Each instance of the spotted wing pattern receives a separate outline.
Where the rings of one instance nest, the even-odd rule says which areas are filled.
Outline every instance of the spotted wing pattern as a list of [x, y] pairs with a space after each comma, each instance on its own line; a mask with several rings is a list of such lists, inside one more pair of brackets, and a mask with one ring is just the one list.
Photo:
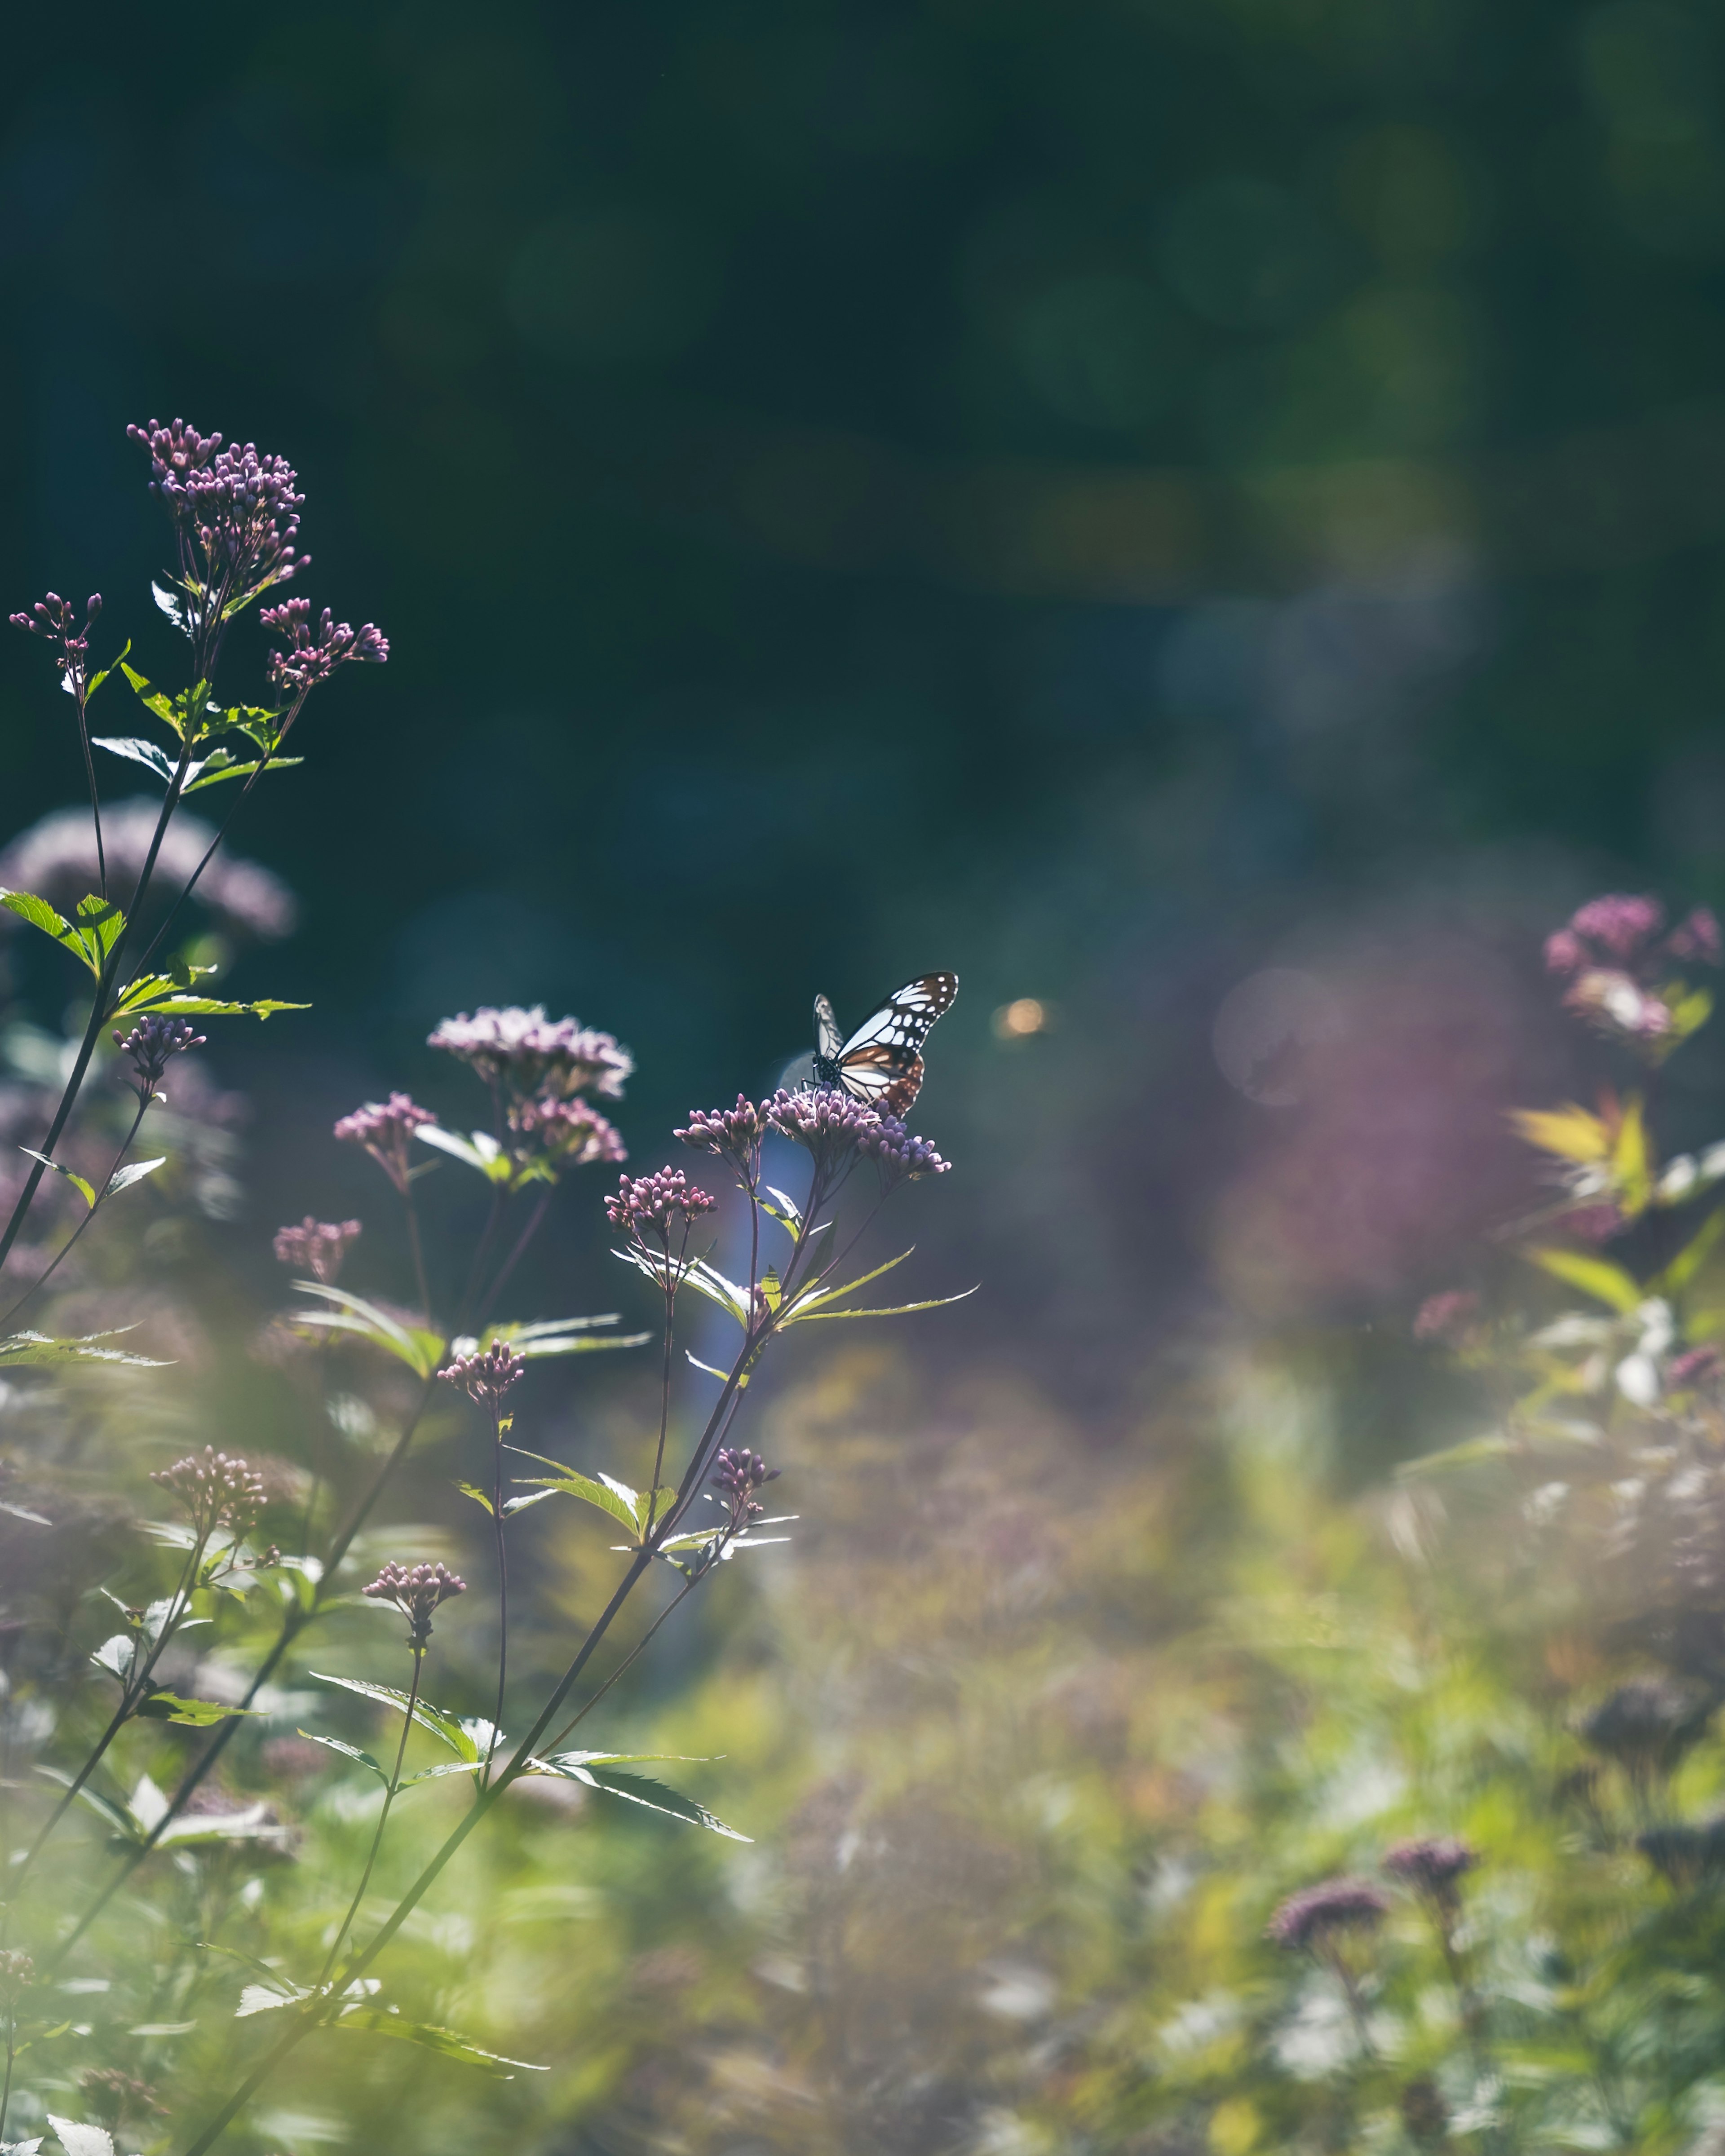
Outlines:
[[921, 1050], [931, 1029], [956, 999], [958, 983], [955, 974], [938, 973], [916, 977], [893, 992], [842, 1046], [827, 998], [816, 999], [818, 1045], [814, 1067], [818, 1082], [840, 1086], [855, 1099], [901, 1116], [916, 1101], [925, 1070]]

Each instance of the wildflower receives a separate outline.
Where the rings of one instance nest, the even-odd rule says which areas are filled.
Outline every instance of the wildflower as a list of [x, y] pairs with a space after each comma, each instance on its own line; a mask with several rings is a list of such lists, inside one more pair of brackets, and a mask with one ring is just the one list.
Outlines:
[[34, 1963], [29, 1953], [18, 1950], [0, 1950], [0, 2006], [9, 2011], [14, 2009], [22, 1993], [34, 1982]]
[[223, 445], [220, 434], [204, 437], [177, 418], [169, 428], [152, 419], [146, 427], [128, 426], [128, 436], [146, 447], [151, 458], [151, 490], [167, 508], [178, 531], [182, 582], [197, 608], [196, 629], [200, 632], [214, 625], [233, 598], [253, 596], [270, 584], [289, 581], [311, 562], [295, 547], [304, 496], [295, 491], [297, 475], [282, 458], [259, 451], [254, 444]]
[[[53, 811], [10, 842], [0, 855], [0, 885], [37, 892], [67, 912], [96, 885], [99, 866], [90, 815], [86, 808]], [[273, 872], [249, 860], [230, 858], [223, 850], [211, 858], [193, 893], [194, 901], [225, 930], [266, 940], [278, 940], [292, 932], [297, 911], [292, 892]], [[103, 834], [111, 886], [135, 885], [156, 834], [160, 803], [136, 798], [103, 809]], [[203, 861], [217, 835], [214, 825], [181, 809], [161, 839], [157, 868], [163, 883], [183, 886]], [[0, 921], [10, 923], [14, 916], [0, 912]]]
[[771, 1128], [809, 1151], [822, 1177], [839, 1180], [860, 1158], [872, 1159], [886, 1188], [901, 1179], [947, 1172], [949, 1167], [927, 1140], [908, 1134], [902, 1122], [834, 1090], [823, 1089], [788, 1092], [781, 1089], [761, 1110]]
[[710, 1479], [731, 1507], [731, 1532], [739, 1532], [763, 1515], [765, 1508], [754, 1494], [768, 1482], [778, 1478], [782, 1471], [768, 1468], [763, 1459], [745, 1447], [737, 1451], [722, 1447], [716, 1455]]
[[508, 1348], [502, 1341], [495, 1337], [488, 1352], [454, 1359], [439, 1373], [442, 1378], [467, 1393], [475, 1402], [498, 1410], [504, 1395], [524, 1373], [526, 1358]]
[[167, 2116], [166, 2108], [157, 2099], [154, 2087], [115, 2068], [96, 2068], [85, 2071], [80, 2082], [88, 2106], [100, 2123], [112, 2133], [135, 2115]]
[[1672, 1391], [1686, 1391], [1716, 1388], [1725, 1375], [1725, 1357], [1717, 1345], [1707, 1343], [1689, 1349], [1672, 1359], [1666, 1370], [1666, 1387]]
[[1619, 1763], [1631, 1780], [1638, 1784], [1671, 1773], [1681, 1758], [1702, 1736], [1712, 1708], [1706, 1700], [1662, 1676], [1634, 1678], [1618, 1688], [1581, 1723], [1580, 1734], [1591, 1747]]
[[603, 1203], [606, 1214], [612, 1225], [639, 1237], [647, 1229], [660, 1240], [667, 1240], [675, 1222], [686, 1226], [697, 1218], [716, 1209], [717, 1201], [689, 1180], [681, 1170], [665, 1168], [640, 1178], [621, 1178], [618, 1194]]
[[687, 1127], [675, 1130], [673, 1135], [687, 1147], [726, 1160], [735, 1169], [745, 1188], [752, 1188], [758, 1175], [761, 1143], [767, 1127], [764, 1111], [740, 1093], [733, 1110], [691, 1111]]
[[1448, 1909], [1457, 1902], [1456, 1881], [1479, 1862], [1478, 1853], [1462, 1840], [1453, 1836], [1422, 1838], [1397, 1844], [1387, 1852], [1383, 1861], [1384, 1869], [1392, 1877]]
[[1374, 1930], [1389, 1912], [1389, 1903], [1383, 1891], [1368, 1880], [1337, 1876], [1290, 1897], [1279, 1906], [1266, 1928], [1266, 1937], [1289, 1950], [1321, 1953], [1337, 1933]]
[[1443, 1342], [1452, 1346], [1466, 1334], [1480, 1308], [1480, 1296], [1472, 1291], [1450, 1290], [1430, 1296], [1422, 1303], [1413, 1322], [1413, 1334], [1415, 1340]]
[[1544, 952], [1548, 972], [1567, 983], [1564, 1006], [1599, 1029], [1658, 1060], [1701, 1020], [1688, 1009], [1686, 984], [1668, 978], [1673, 964], [1695, 962], [1717, 966], [1723, 954], [1719, 922], [1709, 909], [1697, 907], [1667, 936], [1661, 937], [1666, 916], [1659, 900], [1646, 895], [1605, 894], [1579, 906], [1565, 927], [1548, 939]]
[[444, 1601], [466, 1591], [466, 1582], [439, 1563], [424, 1562], [406, 1568], [392, 1562], [384, 1563], [376, 1578], [360, 1590], [366, 1598], [391, 1602], [409, 1620], [408, 1643], [417, 1652], [422, 1650], [432, 1635], [431, 1616]]
[[151, 1013], [140, 1019], [127, 1035], [116, 1030], [112, 1036], [116, 1045], [132, 1060], [134, 1085], [142, 1109], [157, 1097], [157, 1089], [172, 1058], [205, 1042], [206, 1037], [197, 1034], [189, 1021]]
[[580, 1025], [573, 1018], [549, 1021], [543, 1006], [482, 1009], [441, 1021], [429, 1037], [428, 1045], [465, 1060], [488, 1086], [505, 1085], [514, 1094], [523, 1096], [536, 1094], [560, 1098], [590, 1091], [604, 1097], [619, 1097], [634, 1066], [632, 1056], [610, 1034]]
[[332, 1136], [339, 1142], [360, 1143], [383, 1169], [398, 1192], [405, 1196], [411, 1179], [410, 1148], [414, 1132], [437, 1122], [434, 1113], [416, 1105], [407, 1094], [397, 1091], [383, 1103], [371, 1102], [336, 1122]]
[[242, 1534], [255, 1518], [268, 1495], [264, 1478], [244, 1456], [230, 1456], [207, 1446], [202, 1455], [189, 1454], [165, 1470], [154, 1471], [150, 1479], [172, 1491], [185, 1506], [200, 1538], [218, 1526]]
[[84, 623], [80, 628], [73, 603], [50, 591], [27, 613], [15, 613], [9, 617], [12, 625], [39, 636], [57, 646], [55, 666], [76, 690], [80, 690], [86, 678], [90, 634], [104, 603], [99, 593], [91, 594], [85, 602]]
[[363, 1232], [358, 1219], [338, 1223], [319, 1223], [309, 1214], [299, 1226], [285, 1226], [276, 1231], [273, 1245], [275, 1255], [280, 1263], [309, 1271], [316, 1281], [327, 1284], [336, 1281], [349, 1245]]
[[347, 662], [386, 663], [388, 657], [388, 640], [369, 622], [357, 631], [348, 624], [334, 624], [331, 609], [325, 608], [316, 635], [310, 626], [311, 601], [295, 598], [260, 611], [259, 620], [266, 630], [285, 639], [285, 649], [270, 654], [268, 670], [272, 682], [285, 698], [305, 694]]
[[508, 1112], [508, 1125], [522, 1142], [515, 1150], [523, 1167], [536, 1163], [560, 1171], [598, 1162], [622, 1163], [628, 1156], [619, 1133], [606, 1118], [580, 1099], [538, 1096], [513, 1102]]

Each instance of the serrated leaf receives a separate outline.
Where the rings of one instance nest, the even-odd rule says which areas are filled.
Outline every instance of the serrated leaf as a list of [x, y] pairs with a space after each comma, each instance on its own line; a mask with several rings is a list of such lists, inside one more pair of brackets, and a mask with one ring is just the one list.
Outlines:
[[385, 1770], [374, 1757], [367, 1752], [345, 1741], [326, 1735], [300, 1729], [297, 1733], [301, 1737], [365, 1766], [387, 1784], [388, 1777]]
[[418, 1127], [413, 1134], [419, 1140], [471, 1167], [493, 1183], [508, 1183], [515, 1173], [515, 1166], [491, 1134], [476, 1130], [467, 1138], [431, 1124]]
[[198, 775], [188, 780], [182, 790], [186, 795], [238, 778], [248, 778], [266, 768], [275, 772], [300, 766], [305, 760], [300, 757], [272, 757], [243, 762], [232, 760], [228, 752], [218, 749], [198, 768]]
[[[724, 1382], [729, 1382], [732, 1373], [701, 1360], [691, 1351], [685, 1349], [685, 1358], [693, 1367]], [[751, 1378], [746, 1373], [738, 1376], [737, 1383], [740, 1390], [747, 1389]]]
[[135, 1368], [170, 1368], [167, 1363], [95, 1345], [97, 1342], [117, 1337], [136, 1327], [127, 1327], [77, 1337], [57, 1339], [28, 1330], [0, 1339], [0, 1367], [23, 1365], [38, 1366], [78, 1361], [95, 1362]]
[[690, 1824], [697, 1825], [723, 1837], [747, 1843], [752, 1840], [721, 1822], [705, 1807], [651, 1778], [623, 1773], [596, 1762], [604, 1755], [562, 1753], [534, 1763], [535, 1771], [547, 1771]]
[[337, 1306], [332, 1311], [298, 1313], [295, 1323], [352, 1332], [369, 1338], [403, 1361], [421, 1378], [429, 1378], [434, 1373], [444, 1350], [443, 1338], [422, 1328], [405, 1327], [365, 1299], [332, 1286], [317, 1281], [297, 1281], [293, 1284], [295, 1291], [322, 1298]]
[[484, 1763], [479, 1761], [457, 1761], [444, 1762], [418, 1771], [405, 1779], [400, 1786], [404, 1789], [430, 1779], [477, 1773]]
[[95, 1191], [89, 1182], [48, 1155], [31, 1148], [20, 1147], [18, 1150], [71, 1183], [83, 1196], [88, 1208], [93, 1210], [95, 1204]]
[[[526, 1358], [606, 1351], [643, 1345], [654, 1336], [646, 1332], [593, 1337], [598, 1328], [613, 1326], [620, 1322], [618, 1313], [527, 1323], [499, 1322], [486, 1327], [485, 1342], [498, 1340]], [[457, 1358], [478, 1353], [482, 1343], [476, 1336], [461, 1336], [450, 1342], [449, 1353]]]
[[104, 1670], [123, 1683], [129, 1678], [135, 1658], [136, 1637], [129, 1632], [111, 1635], [92, 1651], [90, 1659], [94, 1665]]
[[[33, 894], [0, 888], [0, 905], [33, 927], [79, 959], [94, 976], [100, 979], [103, 961], [125, 922], [121, 910], [98, 898], [82, 901], [74, 921], [68, 921], [49, 902]], [[86, 914], [85, 908], [97, 908], [94, 914]]]
[[213, 1702], [187, 1700], [167, 1690], [155, 1691], [135, 1710], [140, 1717], [194, 1727], [208, 1727], [219, 1721], [241, 1715], [254, 1715], [261, 1712]]
[[454, 1485], [458, 1491], [482, 1507], [489, 1516], [494, 1513], [493, 1501], [490, 1495], [470, 1482], [457, 1480]]
[[51, 2113], [47, 2113], [48, 2121], [57, 2134], [68, 2156], [115, 2156], [115, 2144], [110, 2133], [101, 2127], [69, 2121]]
[[572, 1470], [565, 1470], [554, 1478], [515, 1478], [529, 1487], [543, 1490], [546, 1494], [567, 1493], [602, 1510], [634, 1532], [639, 1531], [638, 1493], [606, 1476], [596, 1481]]
[[311, 1004], [268, 998], [246, 1002], [233, 1001], [190, 993], [170, 975], [145, 975], [131, 983], [110, 1014], [115, 1018], [147, 1012], [173, 1016], [253, 1015], [264, 1020], [276, 1012], [311, 1009]]
[[339, 2029], [392, 2036], [480, 2066], [503, 2079], [511, 2079], [516, 2071], [549, 2071], [549, 2068], [494, 2054], [445, 2029], [407, 2021], [393, 2007], [357, 2006], [341, 2010], [332, 2025]]
[[144, 739], [134, 737], [93, 737], [90, 744], [145, 767], [167, 784], [171, 784], [176, 766], [159, 745]]
[[310, 1988], [286, 1984], [283, 1979], [274, 1982], [249, 1984], [243, 1988], [234, 2018], [248, 2018], [257, 2014], [295, 2005], [313, 1995]]
[[1632, 1313], [1645, 1298], [1646, 1290], [1621, 1267], [1604, 1259], [1579, 1252], [1553, 1248], [1535, 1248], [1524, 1253], [1529, 1260], [1549, 1274], [1624, 1314]]
[[864, 1274], [826, 1288], [813, 1283], [795, 1296], [784, 1320], [791, 1322], [794, 1315], [825, 1306], [854, 1292], [905, 1262], [914, 1252], [914, 1245]]
[[[464, 1758], [477, 1758], [482, 1744], [473, 1736], [475, 1730], [483, 1730], [488, 1738], [491, 1725], [472, 1718], [457, 1717], [422, 1698], [414, 1702], [414, 1721], [442, 1740]], [[400, 1712], [405, 1712], [410, 1695], [398, 1689], [365, 1680], [311, 1671], [311, 1676]]]
[[924, 1300], [906, 1305], [858, 1310], [841, 1309], [796, 1310], [784, 1322], [789, 1323], [802, 1322], [832, 1322], [850, 1319], [864, 1319], [907, 1314], [952, 1305], [979, 1292], [979, 1286], [952, 1296]]
[[103, 1194], [105, 1197], [111, 1197], [131, 1187], [166, 1163], [167, 1156], [142, 1162], [130, 1163], [116, 1171]]

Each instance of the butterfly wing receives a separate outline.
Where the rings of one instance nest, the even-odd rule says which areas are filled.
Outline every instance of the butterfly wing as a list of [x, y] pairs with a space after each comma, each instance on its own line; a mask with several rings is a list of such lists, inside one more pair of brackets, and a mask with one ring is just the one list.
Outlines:
[[823, 994], [817, 994], [814, 1008], [816, 1036], [816, 1054], [820, 1060], [828, 1065], [836, 1065], [841, 1055], [843, 1038], [829, 1000]]
[[889, 996], [831, 1059], [836, 1065], [840, 1085], [856, 1099], [901, 1116], [914, 1103], [924, 1075], [921, 1050], [935, 1022], [952, 1006], [957, 992], [957, 977], [952, 973], [937, 973], [914, 978]]

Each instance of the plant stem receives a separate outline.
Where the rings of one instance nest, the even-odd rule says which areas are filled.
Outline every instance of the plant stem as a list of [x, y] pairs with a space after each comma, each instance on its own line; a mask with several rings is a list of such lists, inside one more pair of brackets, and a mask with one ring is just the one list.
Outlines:
[[500, 1639], [496, 1697], [490, 1736], [480, 1785], [481, 1792], [489, 1785], [493, 1760], [501, 1734], [505, 1697], [508, 1640], [508, 1584], [504, 1502], [501, 1400], [493, 1399], [494, 1445], [494, 1484], [492, 1508], [499, 1584]]
[[33, 1282], [0, 1318], [0, 1327], [8, 1325], [28, 1302], [40, 1291], [72, 1250], [105, 1201], [113, 1179], [133, 1142], [150, 1102], [146, 1096], [92, 1204], [62, 1248]]
[[8, 2014], [7, 2020], [6, 2063], [3, 2086], [0, 2087], [0, 2145], [4, 2143], [5, 2128], [15, 2061], [16, 2020], [14, 2014]]
[[[87, 682], [81, 666], [76, 678], [77, 722], [92, 812], [95, 839], [98, 857], [100, 893], [105, 901], [109, 898], [108, 882], [99, 795], [87, 726]], [[4, 2104], [0, 2104], [0, 2142], [3, 2142]]]
[[413, 1643], [414, 1668], [395, 1763], [386, 1790], [385, 1799], [361, 1879], [326, 1956], [316, 1987], [321, 1991], [326, 1984], [345, 1938], [360, 1907], [376, 1861], [393, 1804], [398, 1793], [407, 1742], [413, 1722], [425, 1650], [423, 1644]]

